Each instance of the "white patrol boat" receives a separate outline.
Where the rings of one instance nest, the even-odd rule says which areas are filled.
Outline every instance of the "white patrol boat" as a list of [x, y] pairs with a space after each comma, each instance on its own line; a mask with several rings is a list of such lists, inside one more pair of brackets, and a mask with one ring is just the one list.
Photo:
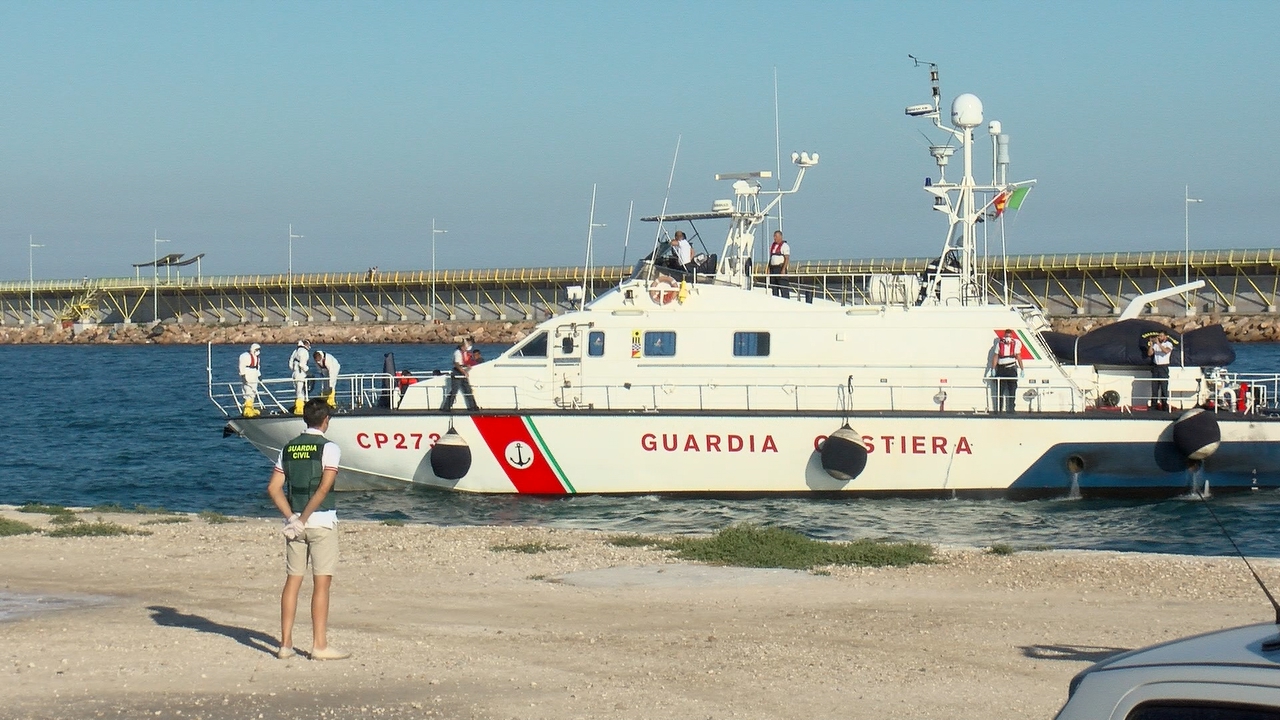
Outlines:
[[[1145, 305], [1190, 286], [1135, 298], [1119, 322], [1078, 338], [1054, 334], [1038, 308], [1011, 304], [985, 274], [974, 228], [1020, 201], [1030, 183], [1006, 182], [1008, 142], [992, 122], [992, 182], [975, 182], [975, 129], [983, 125], [982, 104], [973, 94], [955, 97], [945, 123], [934, 70], [933, 102], [906, 109], [948, 135], [948, 143], [931, 147], [939, 175], [924, 187], [949, 227], [937, 264], [922, 276], [885, 273], [843, 277], [839, 285], [778, 284], [751, 271], [757, 232], [784, 195], [796, 192], [819, 155], [794, 153], [798, 173], [790, 190], [768, 191], [760, 181], [768, 172], [718, 175], [732, 185], [733, 199], [716, 201], [712, 212], [657, 216], [660, 238], [665, 222], [723, 219], [730, 225], [722, 252], [677, 268], [661, 242], [625, 281], [575, 310], [549, 319], [501, 356], [470, 369], [478, 410], [440, 410], [451, 381], [444, 375], [401, 386], [391, 372], [340, 376], [328, 436], [342, 447], [339, 490], [413, 483], [466, 492], [552, 495], [596, 493], [984, 496], [1006, 497], [1158, 495], [1280, 487], [1280, 419], [1272, 417], [1278, 376], [1248, 377], [1221, 369], [1235, 357], [1220, 327], [1175, 334], [1166, 406], [1150, 402], [1156, 388], [1146, 345], [1161, 326], [1135, 317]], [[229, 426], [270, 457], [300, 431], [290, 378], [261, 382], [257, 408], [246, 417], [239, 383], [214, 383], [210, 372], [210, 396], [229, 417]], [[1012, 412], [1002, 406], [993, 370], [1006, 328], [1021, 365]], [[964, 166], [957, 182], [944, 173], [957, 150]]]

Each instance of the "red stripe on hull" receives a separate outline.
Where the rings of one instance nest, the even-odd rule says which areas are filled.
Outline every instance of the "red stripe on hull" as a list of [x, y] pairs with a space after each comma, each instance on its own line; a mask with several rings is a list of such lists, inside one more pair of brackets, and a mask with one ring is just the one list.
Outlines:
[[473, 416], [472, 420], [495, 458], [517, 491], [522, 494], [565, 494], [565, 490], [546, 458], [539, 450], [521, 416]]

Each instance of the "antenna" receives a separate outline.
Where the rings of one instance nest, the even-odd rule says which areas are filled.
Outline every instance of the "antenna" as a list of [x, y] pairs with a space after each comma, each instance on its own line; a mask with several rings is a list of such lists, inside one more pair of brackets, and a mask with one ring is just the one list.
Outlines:
[[627, 250], [632, 222], [632, 217], [634, 205], [634, 200], [632, 200], [629, 205], [628, 218], [624, 240], [624, 247], [621, 265], [626, 266], [626, 260]]
[[[940, 86], [938, 66], [936, 63], [921, 60], [914, 55], [908, 54], [909, 59], [913, 60], [915, 68], [924, 65], [929, 66], [933, 103], [933, 108], [936, 112], [940, 107]], [[912, 114], [909, 109], [907, 114]]]
[[591, 270], [593, 243], [593, 232], [595, 227], [606, 227], [604, 223], [598, 224], [594, 222], [594, 212], [596, 200], [596, 195], [597, 185], [593, 183], [593, 188], [591, 206], [589, 216], [589, 222], [584, 269], [584, 282], [585, 290], [579, 304], [579, 310], [584, 308], [587, 295], [593, 292], [593, 282], [590, 274]]
[[[1260, 587], [1271, 604], [1276, 614], [1276, 625], [1280, 628], [1280, 605], [1247, 559], [1208, 502], [1203, 493], [1197, 490], [1196, 494], [1240, 557], [1244, 562], [1255, 580]], [[1268, 652], [1280, 649], [1280, 633], [1263, 641], [1261, 649]]]
[[[775, 65], [774, 70], [774, 102], [775, 136], [775, 164], [776, 170], [775, 174], [778, 192], [782, 190], [781, 166], [780, 157], [780, 132], [779, 111], [778, 92], [777, 69]], [[783, 230], [783, 207], [781, 196], [779, 196], [778, 211], [778, 231]]]
[[[652, 253], [656, 255], [657, 248], [661, 240], [669, 199], [672, 184], [680, 147], [682, 139], [682, 135], [678, 135], [676, 148], [674, 154], [661, 213], [658, 218], [657, 228]], [[657, 257], [652, 257], [653, 262], [650, 263], [649, 272], [649, 279], [652, 280], [653, 271]]]

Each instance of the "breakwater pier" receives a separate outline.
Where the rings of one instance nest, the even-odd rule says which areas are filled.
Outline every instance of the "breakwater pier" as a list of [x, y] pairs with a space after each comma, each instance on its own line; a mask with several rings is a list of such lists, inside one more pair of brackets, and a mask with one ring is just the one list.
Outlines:
[[[211, 276], [169, 267], [148, 277], [0, 282], [0, 342], [241, 342], [247, 340], [291, 342], [297, 336], [334, 338], [327, 342], [448, 342], [459, 334], [487, 335], [494, 342], [510, 342], [533, 324], [575, 308], [582, 296], [588, 300], [630, 275], [630, 267], [605, 265], [585, 273], [582, 267], [492, 269]], [[1264, 250], [1018, 255], [986, 259], [983, 276], [993, 293], [1042, 308], [1056, 328], [1071, 332], [1113, 319], [1137, 295], [1177, 285], [1186, 277], [1205, 281], [1204, 287], [1187, 297], [1178, 296], [1152, 303], [1145, 311], [1179, 328], [1222, 322], [1234, 340], [1280, 340], [1280, 251]], [[818, 296], [849, 304], [871, 304], [888, 301], [877, 287], [892, 275], [924, 275], [931, 258], [800, 261], [793, 265], [792, 281]]]

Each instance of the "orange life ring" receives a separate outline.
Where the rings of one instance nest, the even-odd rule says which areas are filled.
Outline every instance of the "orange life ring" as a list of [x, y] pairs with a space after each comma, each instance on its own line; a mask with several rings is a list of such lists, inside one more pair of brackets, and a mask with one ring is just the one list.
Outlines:
[[660, 274], [650, 287], [649, 294], [652, 301], [659, 305], [667, 305], [677, 298], [678, 287], [670, 276]]

